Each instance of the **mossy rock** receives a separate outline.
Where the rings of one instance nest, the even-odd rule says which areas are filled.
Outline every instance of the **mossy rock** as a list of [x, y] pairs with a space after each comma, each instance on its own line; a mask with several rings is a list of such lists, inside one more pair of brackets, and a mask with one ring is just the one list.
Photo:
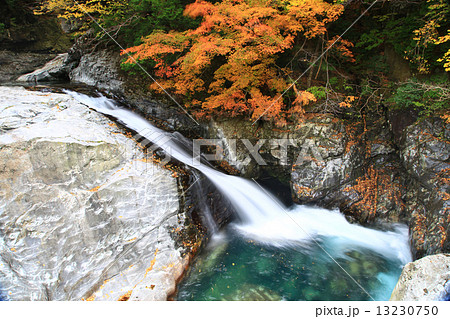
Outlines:
[[32, 24], [27, 24], [15, 25], [9, 28], [7, 33], [8, 37], [0, 37], [3, 43], [1, 47], [4, 49], [9, 49], [19, 51], [48, 52], [57, 53], [65, 52], [72, 46], [71, 38], [63, 32], [59, 23], [55, 18], [42, 17]]
[[349, 268], [349, 273], [353, 276], [358, 276], [360, 275], [361, 267], [359, 261], [354, 261], [350, 263]]
[[341, 292], [343, 291], [348, 290], [348, 284], [345, 278], [336, 278], [331, 281], [330, 286], [331, 290], [335, 292]]
[[369, 261], [364, 261], [362, 265], [363, 267], [364, 273], [369, 276], [377, 275], [376, 274], [378, 270], [378, 267], [373, 263]]

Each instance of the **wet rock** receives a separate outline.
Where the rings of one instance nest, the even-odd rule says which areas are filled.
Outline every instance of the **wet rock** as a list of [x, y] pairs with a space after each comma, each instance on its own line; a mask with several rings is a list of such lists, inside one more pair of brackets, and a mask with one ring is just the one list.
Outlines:
[[306, 301], [320, 300], [320, 291], [317, 290], [312, 287], [308, 287], [303, 290], [303, 295]]
[[44, 65], [55, 57], [55, 54], [41, 53], [15, 52], [7, 50], [2, 50], [4, 51], [0, 51], [0, 83], [11, 82], [16, 80], [20, 75], [31, 72]]
[[64, 94], [33, 92], [17, 87], [0, 87], [0, 295], [11, 300], [79, 300], [83, 298], [93, 300], [164, 300], [175, 290], [175, 282], [187, 264], [186, 249], [177, 243], [175, 231], [182, 231], [187, 223], [185, 214], [180, 211], [177, 183], [171, 172], [143, 159], [143, 154], [133, 141], [121, 133], [114, 123]]
[[[345, 142], [345, 136], [342, 135], [344, 127], [341, 122], [334, 120], [330, 117], [319, 115], [314, 118], [301, 123], [296, 127], [289, 127], [282, 130], [267, 123], [262, 124], [240, 119], [217, 119], [210, 124], [208, 137], [218, 139], [223, 150], [223, 158], [244, 176], [256, 178], [265, 174], [276, 177], [287, 184], [291, 179], [291, 171], [293, 166], [299, 166], [298, 174], [303, 174], [317, 179], [323, 181], [323, 176], [316, 176], [318, 171], [318, 162], [310, 163], [315, 154], [331, 160], [342, 161], [338, 156], [344, 152]], [[340, 165], [336, 163], [327, 173], [330, 177], [329, 181], [323, 182], [328, 184], [337, 176], [333, 168]], [[252, 155], [249, 147], [255, 149]]]
[[[403, 145], [401, 145], [401, 154], [406, 170], [422, 183], [430, 185], [435, 181], [437, 174], [450, 167], [448, 163], [450, 159], [450, 141], [447, 135], [450, 129], [450, 125], [440, 118], [430, 118], [421, 121], [414, 125], [409, 126], [406, 131]], [[446, 191], [450, 187], [446, 184], [440, 184], [440, 190]]]
[[[337, 157], [330, 157], [325, 151], [320, 159], [314, 155], [312, 161], [306, 162], [298, 167], [294, 166], [292, 172], [292, 185], [296, 201], [303, 203], [314, 203], [331, 208], [338, 207], [348, 216], [361, 223], [385, 220], [391, 222], [404, 222], [409, 224], [412, 237], [413, 253], [415, 258], [437, 253], [450, 251], [449, 236], [450, 188], [450, 140], [447, 136], [450, 128], [441, 118], [428, 118], [406, 126], [402, 137], [396, 139], [383, 119], [373, 123], [367, 123], [368, 130], [357, 129], [353, 132], [347, 124], [343, 136], [346, 136], [346, 152], [338, 153], [339, 148], [333, 148]], [[329, 139], [330, 134], [324, 136]]]
[[[320, 153], [322, 157], [314, 156], [312, 161], [306, 162], [298, 167], [294, 166], [292, 172], [292, 185], [296, 201], [303, 203], [314, 203], [331, 208], [338, 207], [348, 216], [361, 223], [384, 220], [392, 222], [404, 222], [409, 224], [412, 236], [413, 252], [415, 258], [437, 253], [450, 251], [449, 236], [450, 188], [450, 140], [447, 136], [450, 128], [441, 118], [428, 118], [406, 126], [402, 137], [396, 139], [383, 119], [372, 123], [366, 123], [368, 129], [356, 128], [353, 132], [348, 124], [342, 134], [347, 138], [342, 142], [347, 150], [340, 153], [341, 148], [331, 148], [336, 157], [330, 156], [325, 152]], [[330, 132], [325, 132], [325, 138], [330, 138]]]
[[312, 122], [303, 124], [317, 127], [304, 132], [310, 151], [302, 162], [292, 167], [291, 182], [294, 200], [303, 204], [313, 204], [333, 208], [338, 208], [352, 219], [364, 223], [377, 220], [399, 221], [402, 213], [401, 196], [399, 188], [401, 167], [397, 160], [396, 152], [386, 125], [379, 123], [372, 125], [370, 130], [366, 129], [359, 123], [348, 123], [336, 118], [329, 118], [328, 123]]
[[343, 278], [335, 278], [331, 281], [330, 285], [330, 289], [331, 287], [332, 291], [345, 291], [349, 289], [347, 282], [348, 281]]
[[[363, 223], [377, 219], [399, 222], [404, 214], [402, 195], [400, 186], [403, 181], [398, 153], [392, 140], [392, 135], [386, 122], [378, 117], [377, 122], [370, 130], [365, 130], [362, 123], [347, 123], [343, 120], [330, 115], [317, 114], [294, 126], [281, 130], [266, 123], [253, 125], [249, 122], [239, 119], [216, 120], [210, 124], [209, 137], [220, 140], [225, 160], [239, 171], [241, 175], [254, 178], [267, 175], [272, 176], [291, 186], [294, 201], [301, 204], [311, 204], [333, 209], [338, 208], [352, 218]], [[253, 147], [258, 141], [261, 145], [258, 152], [261, 161], [257, 162], [241, 139], [247, 139]], [[379, 191], [376, 196], [366, 193], [366, 189], [370, 192]]]
[[77, 67], [72, 70], [69, 74], [70, 80], [73, 82], [78, 82], [115, 92], [123, 92], [123, 80], [119, 73], [119, 70], [121, 58], [118, 52], [107, 50], [99, 50], [91, 52], [83, 52]]
[[450, 254], [440, 254], [425, 257], [410, 263], [404, 267], [400, 278], [390, 298], [391, 301], [430, 301], [447, 300], [450, 295]]
[[450, 219], [450, 141], [449, 135], [450, 125], [440, 118], [428, 118], [411, 125], [405, 130], [401, 149], [401, 158], [409, 176], [409, 180], [406, 195], [410, 216], [410, 226], [413, 235], [412, 242], [416, 258], [438, 253], [450, 251], [449, 223]]
[[186, 114], [182, 108], [169, 102], [166, 103], [159, 100], [152, 99], [151, 94], [139, 92], [132, 87], [127, 87], [124, 95], [128, 105], [134, 109], [152, 119], [152, 122], [159, 127], [167, 131], [175, 131], [180, 133], [180, 139], [183, 136], [190, 139], [195, 139], [205, 135], [207, 125], [200, 123], [192, 117]]
[[46, 82], [55, 81], [68, 80], [69, 71], [75, 66], [71, 63], [69, 61], [68, 53], [64, 53], [60, 54], [41, 68], [34, 71], [28, 74], [24, 74], [17, 79], [17, 81], [22, 82]]
[[259, 259], [255, 266], [259, 274], [266, 275], [270, 275], [274, 274], [277, 266], [277, 264], [275, 260], [269, 258]]
[[215, 241], [211, 243], [210, 241], [209, 246], [206, 247], [206, 252], [208, 253], [208, 257], [207, 259], [203, 259], [198, 261], [197, 268], [202, 269], [207, 271], [211, 271], [217, 264], [219, 260], [226, 251], [228, 246], [228, 242], [224, 240], [223, 241], [219, 238], [220, 239], [215, 239]]
[[[377, 221], [400, 222], [407, 222], [404, 198], [405, 193], [403, 187], [406, 183], [406, 176], [400, 160], [399, 153], [393, 140], [393, 136], [385, 119], [379, 116], [373, 116], [371, 121], [347, 122], [335, 118], [319, 136], [313, 135], [309, 138], [314, 141], [327, 140], [327, 143], [321, 142], [312, 144], [317, 151], [311, 153], [310, 160], [292, 167], [291, 182], [294, 199], [298, 203], [319, 205], [329, 208], [339, 208], [350, 220], [362, 223], [371, 223]], [[320, 148], [316, 145], [326, 145]]]
[[357, 262], [351, 262], [349, 268], [349, 272], [353, 277], [358, 276], [360, 275], [361, 265]]
[[328, 121], [319, 123], [315, 122], [305, 123], [300, 132], [304, 137], [304, 141], [300, 145], [300, 151], [304, 149], [306, 151], [301, 161], [293, 165], [291, 175], [291, 180], [294, 194], [296, 201], [304, 203], [316, 203], [320, 201], [331, 203], [337, 201], [334, 197], [338, 197], [338, 189], [343, 187], [352, 179], [354, 179], [353, 173], [356, 167], [361, 166], [361, 159], [356, 151], [354, 146], [349, 145], [349, 138], [342, 121], [328, 119]]

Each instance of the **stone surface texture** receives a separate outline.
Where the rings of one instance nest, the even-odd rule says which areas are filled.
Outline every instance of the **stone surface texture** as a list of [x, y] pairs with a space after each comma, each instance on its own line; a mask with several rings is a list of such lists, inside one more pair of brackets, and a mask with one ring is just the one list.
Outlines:
[[189, 260], [183, 249], [178, 243], [176, 235], [185, 225], [186, 217], [180, 210], [177, 181], [171, 172], [145, 160], [141, 151], [133, 140], [123, 134], [113, 122], [64, 94], [32, 92], [20, 87], [0, 87], [0, 292], [2, 298], [13, 300], [166, 300], [168, 295], [174, 291], [176, 279], [181, 275]]
[[55, 81], [65, 79], [70, 68], [70, 64], [66, 62], [68, 59], [68, 53], [64, 53], [58, 55], [53, 59], [47, 63], [41, 68], [34, 71], [30, 73], [22, 75], [16, 80], [19, 82], [40, 82]]
[[123, 81], [119, 73], [119, 66], [121, 58], [118, 52], [113, 52], [106, 50], [99, 50], [94, 52], [82, 54], [77, 67], [70, 71], [69, 75], [71, 82], [78, 82], [115, 92], [123, 92]]
[[439, 254], [425, 257], [410, 263], [405, 266], [398, 282], [392, 293], [390, 300], [393, 301], [432, 301], [447, 300], [450, 296], [450, 254]]

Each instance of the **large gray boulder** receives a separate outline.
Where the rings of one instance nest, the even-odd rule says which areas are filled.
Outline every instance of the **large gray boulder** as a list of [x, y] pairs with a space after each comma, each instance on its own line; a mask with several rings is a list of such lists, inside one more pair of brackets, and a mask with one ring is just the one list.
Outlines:
[[119, 70], [121, 58], [119, 52], [104, 50], [100, 50], [88, 53], [83, 53], [77, 67], [70, 71], [69, 75], [71, 82], [78, 82], [115, 92], [123, 92], [123, 81]]
[[8, 51], [4, 50], [0, 50], [0, 83], [6, 83], [15, 81], [19, 76], [23, 74], [28, 73], [41, 67], [54, 58], [55, 58], [55, 54], [43, 53], [21, 52]]
[[149, 300], [165, 300], [175, 289], [175, 283], [189, 261], [183, 246], [178, 244], [176, 238], [184, 230], [186, 218], [179, 208], [177, 181], [170, 172], [146, 160], [134, 141], [124, 135], [111, 121], [64, 94], [33, 92], [17, 87], [0, 87], [0, 297], [12, 300]]
[[430, 301], [447, 300], [450, 296], [450, 254], [439, 254], [425, 257], [410, 263], [405, 266], [398, 282], [392, 293], [390, 300], [393, 301]]
[[30, 73], [22, 75], [16, 80], [19, 82], [34, 82], [32, 83], [41, 82], [46, 82], [63, 80], [68, 78], [68, 73], [71, 67], [71, 63], [68, 62], [69, 58], [68, 53], [60, 54], [40, 68]]
[[31, 72], [23, 75], [17, 78], [17, 82], [30, 82], [35, 83], [40, 82], [65, 81], [69, 81], [77, 83], [81, 83], [114, 92], [122, 93], [124, 89], [123, 86], [123, 80], [119, 70], [121, 58], [118, 52], [103, 50], [99, 50], [91, 52], [81, 52], [73, 47], [69, 53], [60, 54], [46, 64], [42, 67]]

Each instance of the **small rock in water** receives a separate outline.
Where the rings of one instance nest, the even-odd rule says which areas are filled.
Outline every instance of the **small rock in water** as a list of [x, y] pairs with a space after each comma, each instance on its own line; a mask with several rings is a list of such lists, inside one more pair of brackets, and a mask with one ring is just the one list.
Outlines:
[[352, 276], [359, 276], [360, 274], [360, 266], [359, 261], [355, 261], [355, 262], [350, 263], [349, 272]]
[[333, 291], [344, 291], [349, 288], [348, 287], [346, 280], [347, 279], [341, 278], [336, 278], [332, 280], [330, 286]]
[[373, 263], [369, 261], [364, 261], [362, 265], [364, 270], [364, 273], [369, 276], [373, 276], [376, 275], [377, 271], [377, 266]]

